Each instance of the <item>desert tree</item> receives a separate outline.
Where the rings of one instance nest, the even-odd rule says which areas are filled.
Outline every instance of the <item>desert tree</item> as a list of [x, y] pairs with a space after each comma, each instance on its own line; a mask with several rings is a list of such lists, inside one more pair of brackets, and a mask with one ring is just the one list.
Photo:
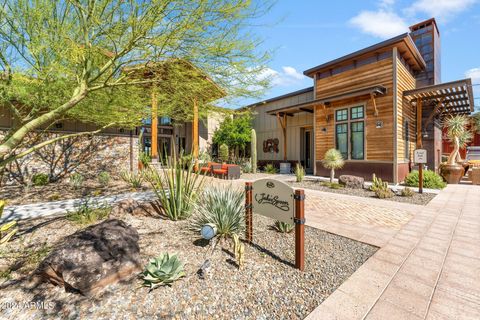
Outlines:
[[[205, 82], [195, 81], [189, 83], [187, 74], [176, 68], [167, 76], [163, 73], [145, 77], [138, 70], [152, 65], [167, 64], [171, 61], [187, 61], [225, 90], [225, 95], [232, 97], [250, 96], [260, 92], [269, 80], [258, 76], [263, 70], [269, 54], [258, 50], [261, 41], [253, 33], [253, 22], [269, 9], [270, 3], [232, 0], [214, 1], [206, 0], [50, 0], [4, 0], [0, 6], [0, 109], [13, 119], [13, 126], [0, 140], [0, 169], [8, 163], [61, 139], [96, 133], [109, 126], [130, 127], [138, 125], [148, 112], [148, 97], [145, 88], [154, 86], [162, 93], [160, 100], [177, 112], [181, 98], [190, 97], [201, 90]], [[22, 145], [29, 132], [45, 130], [65, 118], [96, 124], [96, 131], [60, 135], [27, 148]]]

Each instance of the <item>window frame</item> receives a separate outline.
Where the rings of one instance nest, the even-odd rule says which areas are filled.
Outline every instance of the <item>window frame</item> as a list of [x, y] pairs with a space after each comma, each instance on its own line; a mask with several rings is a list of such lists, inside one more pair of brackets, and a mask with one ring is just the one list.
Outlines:
[[[334, 145], [337, 150], [337, 124], [347, 124], [347, 158], [343, 159], [346, 161], [363, 161], [367, 160], [367, 150], [366, 131], [367, 127], [366, 123], [367, 117], [367, 106], [366, 102], [361, 103], [357, 103], [344, 106], [340, 106], [333, 109], [334, 115], [334, 122], [333, 126], [334, 134]], [[352, 139], [352, 124], [358, 122], [363, 122], [363, 159], [352, 159], [352, 148], [353, 144]], [[356, 107], [363, 107], [363, 118], [352, 119], [352, 109]], [[343, 110], [347, 108], [347, 119], [343, 120], [337, 121], [337, 111]]]

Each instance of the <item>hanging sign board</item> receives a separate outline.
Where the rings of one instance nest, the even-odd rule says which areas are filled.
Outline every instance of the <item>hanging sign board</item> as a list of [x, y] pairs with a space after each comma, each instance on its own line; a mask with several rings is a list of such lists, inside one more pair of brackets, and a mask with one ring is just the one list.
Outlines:
[[283, 182], [271, 179], [262, 179], [253, 182], [253, 187], [252, 206], [253, 212], [285, 223], [294, 224], [294, 189]]
[[427, 163], [427, 150], [425, 149], [418, 149], [414, 150], [414, 163], [419, 164], [423, 164]]

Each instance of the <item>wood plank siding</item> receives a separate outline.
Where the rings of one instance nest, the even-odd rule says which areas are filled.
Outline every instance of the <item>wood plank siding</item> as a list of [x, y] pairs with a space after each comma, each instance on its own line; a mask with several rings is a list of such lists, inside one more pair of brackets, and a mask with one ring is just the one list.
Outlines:
[[[366, 108], [365, 117], [366, 124], [365, 129], [365, 161], [388, 162], [393, 163], [393, 68], [392, 57], [325, 78], [316, 80], [316, 98], [318, 99], [370, 86], [379, 85], [386, 87], [387, 91], [385, 95], [376, 97], [375, 100], [379, 116], [374, 116], [374, 106], [369, 95], [335, 102], [325, 108], [316, 105], [315, 143], [316, 157], [317, 162], [321, 160], [328, 149], [335, 147], [335, 127], [334, 110], [341, 107], [365, 104]], [[383, 122], [383, 127], [375, 128], [378, 121]], [[352, 162], [360, 162], [363, 160], [352, 160]]]

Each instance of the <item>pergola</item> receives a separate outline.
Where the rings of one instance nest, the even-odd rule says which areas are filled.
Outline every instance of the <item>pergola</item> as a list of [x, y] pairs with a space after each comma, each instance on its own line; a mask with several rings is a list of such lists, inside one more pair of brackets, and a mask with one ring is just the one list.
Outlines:
[[187, 103], [191, 102], [193, 111], [192, 132], [192, 155], [197, 160], [199, 151], [199, 133], [198, 129], [199, 113], [199, 104], [206, 103], [216, 100], [225, 96], [225, 91], [220, 87], [203, 71], [186, 60], [180, 59], [171, 59], [161, 62], [149, 62], [124, 69], [125, 72], [129, 73], [129, 77], [134, 77], [146, 79], [154, 79], [155, 81], [150, 84], [146, 85], [151, 96], [151, 140], [151, 155], [152, 159], [158, 159], [158, 95], [162, 88], [162, 82], [166, 82], [175, 76], [175, 86], [169, 90], [180, 92], [183, 100]]
[[[474, 109], [474, 103], [471, 79], [465, 79], [434, 85], [424, 87], [412, 90], [404, 91], [403, 96], [412, 106], [416, 107], [417, 113], [417, 148], [422, 148], [422, 127], [426, 127], [436, 118], [442, 119], [447, 116], [460, 114], [467, 115], [471, 114]], [[433, 106], [433, 110], [427, 119], [423, 123], [422, 115], [422, 111], [424, 105], [429, 105]]]

